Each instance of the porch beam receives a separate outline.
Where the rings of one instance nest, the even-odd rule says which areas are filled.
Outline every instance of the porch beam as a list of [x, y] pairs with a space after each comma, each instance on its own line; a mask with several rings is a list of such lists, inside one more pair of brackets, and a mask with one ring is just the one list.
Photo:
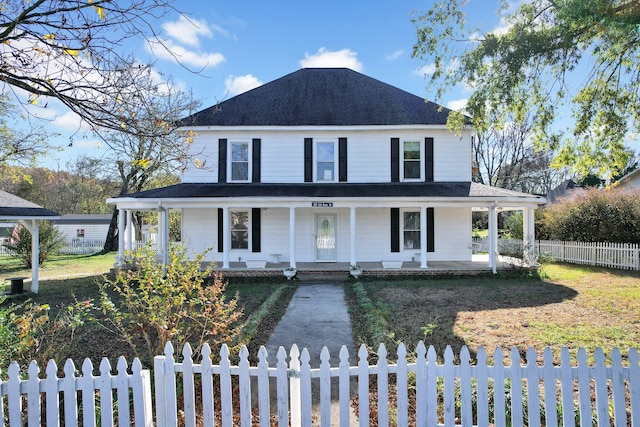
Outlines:
[[427, 219], [427, 207], [422, 205], [420, 213], [420, 231], [421, 229], [420, 237], [421, 241], [420, 244], [420, 257], [421, 263], [420, 268], [428, 268], [427, 261], [427, 243], [428, 239], [427, 232], [428, 234]]
[[488, 266], [491, 268], [493, 273], [496, 274], [497, 270], [496, 258], [497, 252], [498, 230], [496, 205], [495, 204], [489, 207], [488, 223], [489, 229], [489, 262]]
[[356, 252], [356, 207], [350, 207], [350, 265], [357, 265]]
[[222, 268], [226, 269], [230, 268], [230, 261], [229, 263], [230, 256], [231, 242], [230, 215], [229, 206], [222, 207], [223, 215], [223, 263]]
[[296, 207], [289, 207], [289, 237], [290, 267], [296, 268]]

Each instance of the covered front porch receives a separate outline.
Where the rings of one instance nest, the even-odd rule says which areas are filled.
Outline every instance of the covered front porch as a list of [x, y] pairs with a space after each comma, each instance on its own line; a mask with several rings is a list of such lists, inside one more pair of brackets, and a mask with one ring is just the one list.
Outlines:
[[[428, 268], [422, 268], [419, 261], [403, 261], [400, 267], [385, 267], [382, 262], [363, 262], [358, 264], [362, 270], [362, 276], [407, 276], [470, 275], [492, 273], [494, 268], [490, 263], [489, 254], [474, 254], [471, 261], [431, 261]], [[346, 262], [325, 263], [305, 262], [298, 262], [296, 267], [297, 277], [317, 280], [325, 277], [334, 279], [340, 276], [348, 277], [350, 273], [350, 264]], [[224, 276], [232, 277], [247, 276], [275, 277], [283, 275], [283, 271], [291, 266], [286, 262], [267, 262], [264, 267], [248, 268], [246, 262], [230, 262], [229, 268], [220, 268], [214, 265], [214, 270], [220, 270]], [[516, 269], [531, 268], [523, 264], [521, 260], [499, 255], [496, 259], [496, 271], [508, 271]]]

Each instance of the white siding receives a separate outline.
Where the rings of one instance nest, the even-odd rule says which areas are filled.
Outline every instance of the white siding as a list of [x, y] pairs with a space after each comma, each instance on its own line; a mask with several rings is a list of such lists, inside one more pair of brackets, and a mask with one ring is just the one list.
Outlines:
[[213, 250], [209, 253], [208, 260], [214, 259], [218, 254], [217, 241], [217, 208], [210, 209], [183, 209], [182, 214], [182, 240], [191, 254], [201, 253], [208, 248], [213, 247]]
[[[65, 237], [68, 243], [76, 239], [89, 240], [102, 240], [106, 239], [109, 226], [109, 224], [56, 224], [55, 226]], [[84, 229], [84, 237], [77, 237], [77, 233], [79, 229]]]
[[[183, 175], [182, 182], [217, 182], [218, 158], [218, 138], [250, 140], [254, 138], [261, 138], [261, 183], [299, 183], [304, 181], [304, 138], [312, 138], [316, 140], [337, 140], [341, 137], [347, 137], [348, 157], [348, 182], [357, 183], [390, 182], [390, 139], [396, 137], [402, 140], [416, 140], [423, 141], [425, 137], [434, 137], [434, 177], [436, 181], [471, 181], [471, 144], [469, 131], [460, 136], [444, 130], [427, 130], [397, 131], [385, 129], [380, 131], [364, 130], [335, 131], [321, 130], [305, 131], [265, 130], [255, 133], [240, 132], [231, 130], [222, 132], [201, 131], [189, 148], [192, 159]], [[198, 158], [203, 166], [196, 169], [193, 159]]]
[[[394, 254], [390, 250], [390, 208], [357, 208], [356, 213], [356, 261], [361, 262], [378, 262], [382, 260], [401, 260], [406, 261], [419, 260], [419, 249], [403, 250]], [[435, 208], [434, 213], [435, 237], [435, 252], [427, 254], [428, 260], [438, 261], [445, 260], [471, 260], [471, 212], [469, 208]], [[297, 208], [296, 213], [296, 261], [301, 262], [316, 262], [315, 241], [315, 223], [317, 214], [337, 214], [337, 262], [350, 262], [350, 209], [323, 209]], [[262, 209], [262, 221], [261, 253], [253, 253], [249, 250], [232, 250], [229, 257], [231, 262], [244, 261], [248, 259], [261, 259], [271, 262], [274, 254], [278, 254], [281, 262], [290, 262], [289, 241], [289, 208]], [[191, 253], [200, 252], [213, 245], [214, 249], [210, 257], [221, 264], [223, 255], [217, 252], [217, 211], [213, 209], [184, 209], [183, 214], [183, 237]]]
[[214, 134], [210, 132], [204, 132], [195, 137], [193, 142], [187, 145], [187, 165], [182, 177], [182, 182], [189, 183], [213, 183], [217, 182], [218, 170], [218, 137]]

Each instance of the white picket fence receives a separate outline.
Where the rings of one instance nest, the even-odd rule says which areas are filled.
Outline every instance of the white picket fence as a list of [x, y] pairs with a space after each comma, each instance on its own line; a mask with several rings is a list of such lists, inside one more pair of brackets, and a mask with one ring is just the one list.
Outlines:
[[[640, 426], [640, 368], [637, 350], [631, 349], [624, 361], [620, 350], [614, 348], [608, 361], [601, 349], [596, 350], [591, 361], [584, 348], [577, 351], [575, 365], [567, 348], [561, 351], [558, 364], [548, 347], [541, 355], [530, 349], [524, 363], [515, 347], [507, 356], [499, 347], [488, 364], [488, 354], [481, 347], [472, 363], [468, 349], [463, 347], [457, 361], [450, 347], [445, 350], [443, 363], [439, 363], [436, 351], [420, 342], [412, 356], [408, 356], [404, 344], [398, 346], [395, 363], [388, 363], [385, 346], [379, 346], [376, 365], [368, 362], [370, 355], [364, 346], [359, 348], [357, 365], [351, 367], [346, 346], [340, 350], [338, 366], [329, 366], [329, 351], [322, 349], [320, 368], [310, 368], [310, 354], [294, 345], [288, 355], [281, 346], [275, 366], [268, 366], [266, 348], [259, 349], [257, 366], [250, 366], [246, 347], [241, 348], [238, 365], [231, 365], [228, 347], [222, 345], [219, 364], [213, 364], [209, 345], [203, 346], [200, 364], [187, 344], [177, 362], [171, 344], [166, 345], [164, 356], [157, 356], [154, 361], [155, 389], [155, 412], [152, 407], [150, 376], [136, 358], [130, 369], [123, 357], [118, 361], [116, 374], [112, 374], [109, 362], [103, 358], [97, 377], [90, 361], [85, 359], [80, 374], [69, 359], [64, 366], [64, 376], [59, 377], [56, 363], [50, 360], [43, 379], [35, 362], [22, 374], [16, 362], [7, 371], [8, 380], [1, 382], [0, 422], [2, 426], [126, 426], [147, 427], [156, 426], [270, 426], [273, 421], [279, 426], [348, 426], [352, 417], [350, 404], [357, 385], [358, 425], [476, 426], [617, 426]], [[337, 405], [338, 419], [332, 419], [332, 405]], [[337, 392], [331, 392], [331, 381], [338, 382]], [[377, 414], [376, 419], [369, 419], [369, 413]]]
[[[266, 348], [259, 349], [257, 366], [249, 366], [247, 348], [241, 348], [239, 365], [231, 366], [227, 346], [221, 348], [219, 365], [213, 365], [209, 346], [202, 348], [202, 363], [195, 363], [191, 346], [184, 346], [181, 362], [176, 362], [172, 345], [167, 345], [164, 356], [157, 356], [154, 360], [157, 426], [175, 426], [182, 413], [184, 426], [195, 426], [198, 419], [205, 426], [259, 425], [270, 426], [272, 414], [277, 418], [277, 426], [349, 425], [351, 386], [357, 384], [359, 425], [477, 426], [559, 426], [611, 426], [640, 426], [640, 369], [637, 351], [631, 348], [625, 363], [619, 350], [615, 348], [610, 355], [611, 365], [605, 365], [605, 353], [598, 348], [590, 365], [585, 349], [578, 350], [576, 366], [572, 366], [569, 350], [561, 350], [559, 366], [554, 364], [554, 356], [548, 347], [540, 356], [531, 348], [525, 356], [529, 363], [524, 363], [515, 347], [506, 358], [499, 347], [493, 354], [493, 364], [488, 364], [486, 351], [480, 348], [472, 365], [468, 349], [463, 347], [456, 365], [451, 347], [445, 351], [443, 364], [439, 364], [433, 346], [427, 350], [422, 341], [415, 351], [415, 361], [409, 363], [405, 345], [399, 344], [396, 363], [388, 364], [386, 348], [381, 344], [375, 366], [368, 363], [369, 354], [364, 346], [359, 348], [357, 366], [350, 366], [348, 350], [342, 346], [338, 367], [330, 367], [327, 348], [322, 349], [320, 368], [310, 368], [310, 355], [305, 348], [301, 354], [294, 344], [288, 356], [282, 347], [278, 350], [276, 366], [268, 366]], [[377, 403], [370, 401], [370, 383], [377, 387]], [[332, 399], [339, 409], [339, 419], [331, 419]], [[370, 405], [377, 405], [377, 419], [369, 421]], [[331, 381], [338, 381], [338, 396], [331, 395]], [[311, 395], [319, 395], [315, 416]], [[390, 389], [395, 389], [397, 398], [389, 400]], [[216, 395], [221, 396], [219, 408], [214, 405]], [[415, 392], [415, 401], [409, 397]], [[541, 355], [542, 365], [537, 364]]]
[[45, 371], [46, 377], [41, 379], [39, 367], [35, 362], [31, 362], [25, 376], [16, 362], [12, 362], [7, 371], [7, 380], [1, 383], [0, 421], [2, 426], [42, 426], [97, 426], [131, 425], [131, 421], [137, 427], [152, 427], [152, 400], [150, 372], [143, 369], [140, 362], [136, 357], [130, 369], [125, 359], [121, 357], [118, 362], [116, 375], [111, 373], [112, 368], [108, 360], [104, 358], [99, 367], [99, 375], [95, 377], [93, 365], [89, 359], [85, 359], [80, 376], [72, 360], [67, 360], [63, 368], [64, 376], [58, 378], [58, 367], [53, 360], [49, 361]]
[[625, 269], [640, 270], [640, 245], [636, 244], [622, 243], [607, 243], [550, 241], [537, 241], [539, 253], [547, 253], [552, 256], [555, 260], [564, 262], [607, 267]]

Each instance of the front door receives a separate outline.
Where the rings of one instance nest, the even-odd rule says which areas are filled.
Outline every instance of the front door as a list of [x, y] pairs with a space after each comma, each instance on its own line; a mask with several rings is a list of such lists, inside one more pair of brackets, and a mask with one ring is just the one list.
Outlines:
[[336, 234], [336, 214], [318, 214], [316, 217], [316, 260], [320, 262], [337, 261]]

